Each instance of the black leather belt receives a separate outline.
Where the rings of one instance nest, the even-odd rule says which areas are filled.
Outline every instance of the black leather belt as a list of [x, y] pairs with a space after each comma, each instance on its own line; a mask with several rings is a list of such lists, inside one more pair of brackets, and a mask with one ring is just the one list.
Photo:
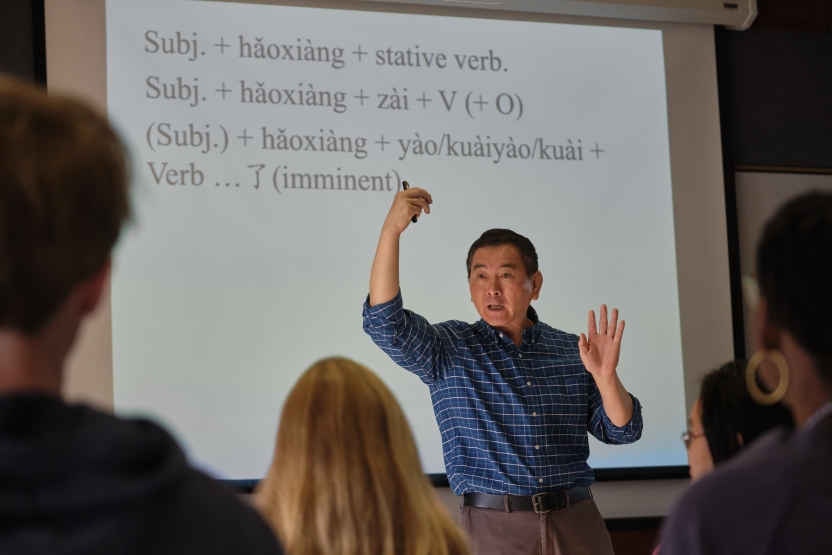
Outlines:
[[560, 491], [540, 493], [532, 496], [500, 495], [477, 493], [467, 493], [462, 497], [461, 507], [475, 507], [501, 510], [506, 512], [521, 511], [535, 511], [538, 515], [566, 508], [579, 501], [592, 497], [589, 487], [582, 486]]

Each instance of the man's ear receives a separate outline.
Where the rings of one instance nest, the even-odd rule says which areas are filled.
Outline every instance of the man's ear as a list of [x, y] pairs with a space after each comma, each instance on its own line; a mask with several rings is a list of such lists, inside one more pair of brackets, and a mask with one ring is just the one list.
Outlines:
[[101, 299], [105, 286], [110, 278], [111, 268], [111, 259], [108, 258], [105, 264], [97, 271], [83, 281], [80, 285], [80, 307], [83, 313], [87, 314], [93, 311], [98, 305]]
[[542, 287], [543, 279], [542, 273], [538, 270], [533, 274], [531, 278], [532, 284], [532, 300], [536, 300], [539, 298], [539, 294]]

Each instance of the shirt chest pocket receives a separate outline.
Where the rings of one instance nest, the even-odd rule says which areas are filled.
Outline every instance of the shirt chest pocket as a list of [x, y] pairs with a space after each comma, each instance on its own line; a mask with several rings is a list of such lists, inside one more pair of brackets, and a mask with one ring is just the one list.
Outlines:
[[535, 363], [534, 374], [534, 382], [539, 392], [541, 403], [551, 407], [555, 422], [562, 419], [572, 420], [576, 419], [585, 420], [587, 408], [587, 398], [588, 392], [586, 372], [582, 365], [567, 364], [553, 364], [549, 362]]

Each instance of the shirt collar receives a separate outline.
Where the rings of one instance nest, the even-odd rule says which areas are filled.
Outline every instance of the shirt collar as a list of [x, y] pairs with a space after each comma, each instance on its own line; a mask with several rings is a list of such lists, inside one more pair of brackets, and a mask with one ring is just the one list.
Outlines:
[[539, 336], [541, 331], [541, 323], [536, 311], [530, 306], [527, 312], [527, 316], [534, 324], [524, 329], [523, 334], [524, 341], [536, 340]]
[[[537, 340], [541, 332], [541, 322], [534, 308], [530, 306], [527, 312], [528, 319], [532, 321], [534, 325], [526, 327], [523, 331], [521, 336], [523, 340], [527, 344], [534, 340]], [[480, 319], [478, 323], [479, 327], [485, 335], [490, 337], [498, 342], [502, 336], [500, 332], [496, 330], [483, 319]], [[502, 340], [512, 342], [506, 336]]]

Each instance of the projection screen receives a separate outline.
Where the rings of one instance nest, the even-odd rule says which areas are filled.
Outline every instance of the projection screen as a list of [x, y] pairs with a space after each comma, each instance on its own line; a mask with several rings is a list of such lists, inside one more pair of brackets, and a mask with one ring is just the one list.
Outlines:
[[427, 386], [388, 360], [362, 331], [361, 309], [380, 227], [402, 179], [433, 194], [433, 209], [402, 236], [402, 293], [406, 306], [432, 321], [478, 319], [468, 294], [464, 263], [468, 247], [486, 228], [509, 228], [529, 237], [537, 247], [545, 286], [534, 306], [543, 322], [575, 334], [586, 330], [586, 311], [603, 303], [618, 307], [627, 323], [619, 374], [644, 407], [645, 434], [634, 446], [607, 446], [590, 439], [593, 468], [670, 467], [687, 463], [680, 434], [701, 373], [732, 357], [729, 282], [712, 28], [706, 26], [647, 23], [384, 4], [306, 3], [302, 6], [194, 1], [111, 1], [46, 3], [49, 89], [74, 92], [99, 103], [130, 146], [133, 158], [135, 214], [115, 252], [111, 302], [85, 331], [68, 375], [69, 394], [113, 406], [118, 414], [151, 416], [171, 427], [195, 463], [221, 479], [259, 479], [269, 464], [282, 402], [298, 375], [314, 361], [329, 355], [346, 355], [376, 370], [401, 402], [415, 433], [426, 473], [444, 473], [442, 447]]

